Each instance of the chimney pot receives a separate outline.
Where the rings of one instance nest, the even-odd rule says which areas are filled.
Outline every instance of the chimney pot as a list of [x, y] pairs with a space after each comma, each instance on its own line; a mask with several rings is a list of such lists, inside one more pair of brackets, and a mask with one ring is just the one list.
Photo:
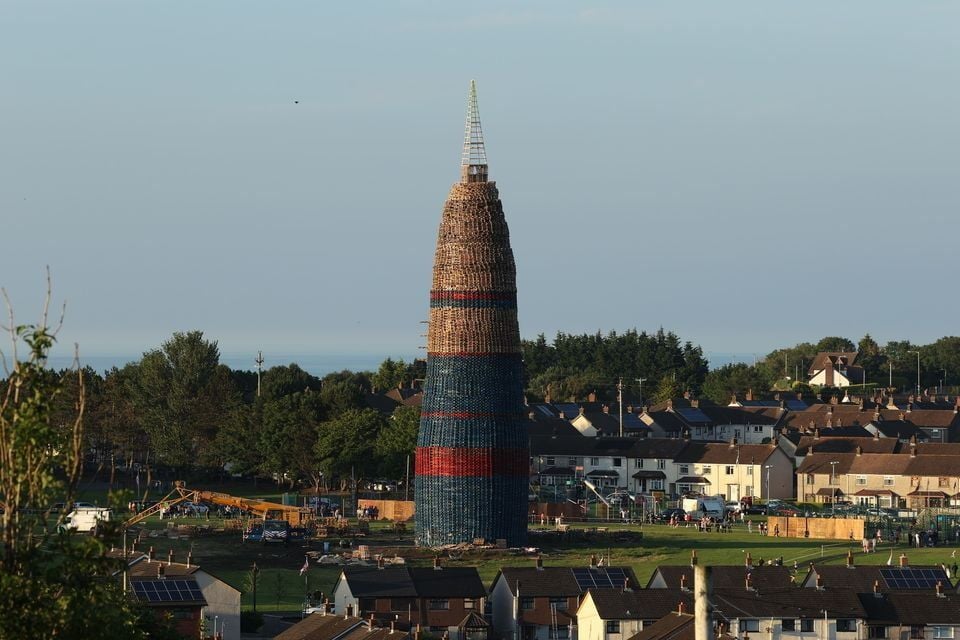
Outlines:
[[691, 553], [690, 563], [692, 566], [697, 564], [698, 562], [697, 552], [695, 548]]
[[434, 557], [433, 565], [433, 569], [436, 570], [440, 570], [442, 569], [439, 556]]
[[192, 564], [192, 552], [188, 552], [187, 557], [186, 564], [189, 568]]
[[155, 558], [155, 551], [153, 546], [150, 546], [148, 552], [148, 560], [153, 561]]
[[171, 565], [174, 561], [174, 551], [175, 550], [171, 549], [168, 552], [168, 565]]
[[908, 565], [908, 558], [905, 554], [901, 553], [899, 557], [899, 566], [902, 567], [907, 567]]
[[157, 575], [158, 579], [165, 579], [165, 574], [164, 567], [162, 563], [158, 563], [157, 568]]
[[536, 559], [536, 567], [539, 571], [543, 569], [543, 563], [542, 556], [538, 555]]
[[592, 554], [590, 560], [590, 567], [592, 568], [596, 568], [598, 562], [596, 554]]
[[846, 564], [848, 568], [854, 568], [854, 558], [852, 550], [848, 550], [846, 558]]

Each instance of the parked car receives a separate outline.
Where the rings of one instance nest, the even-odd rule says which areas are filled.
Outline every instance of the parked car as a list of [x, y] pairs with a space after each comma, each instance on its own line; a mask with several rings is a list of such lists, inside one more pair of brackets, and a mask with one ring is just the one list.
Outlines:
[[686, 515], [686, 513], [683, 509], [677, 508], [670, 508], [672, 509], [667, 509], [658, 514], [655, 518], [656, 521], [663, 523], [669, 522], [672, 517], [676, 517], [682, 521]]
[[779, 504], [768, 507], [768, 515], [781, 516], [789, 516], [793, 517], [801, 515], [803, 511], [792, 505], [784, 503]]

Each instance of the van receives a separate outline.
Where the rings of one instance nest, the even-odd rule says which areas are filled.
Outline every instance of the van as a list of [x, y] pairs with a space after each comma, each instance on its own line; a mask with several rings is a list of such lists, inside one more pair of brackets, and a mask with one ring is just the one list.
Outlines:
[[63, 526], [66, 531], [73, 531], [88, 532], [95, 535], [99, 523], [112, 520], [112, 510], [108, 508], [90, 507], [83, 507], [76, 509], [67, 515]]

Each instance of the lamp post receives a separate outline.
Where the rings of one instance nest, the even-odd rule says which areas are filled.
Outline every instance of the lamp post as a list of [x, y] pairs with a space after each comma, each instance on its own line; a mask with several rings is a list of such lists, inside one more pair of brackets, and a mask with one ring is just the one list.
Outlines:
[[835, 515], [835, 490], [832, 488], [835, 483], [835, 466], [840, 463], [837, 461], [830, 461], [831, 471], [831, 477], [830, 481], [831, 489], [831, 515]]
[[944, 386], [946, 386], [946, 371], [945, 369], [941, 369], [942, 376], [940, 382], [940, 388], [938, 393], [942, 394]]
[[770, 478], [772, 465], [765, 465], [764, 467], [766, 470], [766, 498], [768, 505], [771, 497], [770, 494]]
[[638, 389], [639, 399], [641, 407], [643, 407], [643, 403], [642, 386], [643, 382], [649, 380], [643, 377], [635, 379], [638, 383]]
[[252, 581], [252, 586], [253, 612], [256, 613], [257, 597], [257, 587], [259, 571], [260, 571], [255, 561], [254, 562], [251, 569]]
[[916, 390], [918, 398], [919, 399], [921, 381], [920, 358], [920, 350], [909, 350], [908, 353], [915, 353], [917, 357], [917, 379]]

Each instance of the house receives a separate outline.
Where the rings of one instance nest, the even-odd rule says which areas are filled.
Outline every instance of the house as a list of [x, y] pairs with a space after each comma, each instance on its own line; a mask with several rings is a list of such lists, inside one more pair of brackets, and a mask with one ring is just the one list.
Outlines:
[[578, 640], [624, 640], [636, 634], [671, 613], [680, 610], [693, 612], [693, 595], [690, 590], [672, 589], [635, 589], [621, 587], [615, 588], [595, 588], [588, 591], [577, 611]]
[[739, 638], [748, 636], [782, 638], [829, 638], [839, 640], [856, 640], [861, 637], [858, 632], [866, 614], [856, 593], [838, 589], [802, 589], [794, 587], [765, 590], [748, 585], [737, 588], [714, 590], [714, 618], [726, 627], [733, 636]]
[[146, 554], [137, 554], [130, 557], [127, 571], [130, 581], [152, 579], [162, 573], [167, 580], [192, 580], [197, 584], [205, 603], [202, 613], [207, 627], [212, 628], [215, 623], [224, 640], [235, 640], [240, 638], [240, 620], [241, 592], [201, 567], [192, 560], [192, 554], [187, 554], [185, 562], [176, 562], [174, 551], [170, 550], [166, 560], [157, 560], [152, 549]]
[[814, 358], [808, 370], [808, 385], [844, 388], [852, 385], [860, 385], [864, 383], [864, 370], [857, 363], [858, 352], [820, 352]]
[[162, 562], [155, 566], [156, 572], [153, 576], [138, 575], [129, 577], [128, 582], [132, 598], [139, 604], [150, 610], [161, 623], [170, 622], [175, 633], [184, 638], [199, 638], [203, 622], [203, 610], [207, 604], [196, 578], [191, 575], [175, 575], [168, 578], [165, 574], [165, 567]]
[[866, 638], [909, 638], [915, 640], [926, 640], [954, 638], [960, 635], [960, 595], [935, 589], [934, 593], [924, 592], [896, 592], [864, 593], [858, 595], [866, 614]]
[[814, 442], [807, 450], [807, 454], [797, 470], [797, 501], [829, 503], [841, 499], [849, 499], [866, 506], [917, 509], [950, 506], [960, 490], [960, 456], [952, 444], [920, 444], [912, 442], [893, 453], [869, 453], [859, 448], [852, 453], [821, 452]]
[[804, 588], [828, 587], [856, 593], [888, 593], [896, 591], [913, 591], [934, 592], [938, 582], [948, 586], [952, 584], [944, 568], [937, 566], [909, 566], [906, 554], [900, 554], [896, 566], [876, 565], [855, 565], [854, 556], [850, 552], [845, 565], [835, 565], [817, 564], [811, 566], [800, 585]]
[[384, 628], [377, 627], [371, 620], [364, 620], [355, 616], [339, 615], [323, 612], [309, 614], [302, 620], [275, 636], [275, 640], [406, 640], [410, 638], [410, 633], [406, 631], [401, 631], [390, 627]]
[[738, 444], [735, 440], [728, 443], [712, 443], [691, 441], [674, 459], [677, 476], [676, 485], [669, 488], [671, 494], [683, 494], [689, 492], [724, 495], [727, 500], [736, 501], [748, 496], [758, 497], [765, 500], [772, 498], [791, 498], [793, 494], [793, 463], [782, 449], [775, 444]]
[[[772, 563], [759, 565], [760, 558], [756, 559], [756, 566], [750, 553], [745, 555], [744, 565], [721, 565], [713, 566], [711, 579], [715, 589], [738, 589], [744, 586], [749, 573], [752, 586], [763, 591], [770, 591], [789, 587], [794, 584], [789, 567]], [[678, 589], [689, 592], [693, 587], [693, 566], [677, 565], [659, 565], [648, 581], [646, 588], [654, 590], [667, 589]]]
[[377, 619], [398, 621], [410, 627], [418, 625], [431, 634], [440, 635], [445, 633], [453, 640], [463, 640], [465, 628], [473, 629], [474, 614], [483, 613], [486, 599], [486, 590], [475, 567], [442, 567], [437, 559], [432, 568], [386, 567], [381, 560], [376, 567], [360, 566], [344, 567], [333, 589], [335, 614], [343, 615], [349, 612], [360, 617], [373, 616]]
[[502, 567], [490, 586], [490, 598], [492, 610], [492, 630], [495, 637], [505, 640], [577, 640], [577, 609], [589, 589], [600, 587], [634, 589], [640, 587], [631, 568], [624, 567], [598, 567], [595, 558], [589, 567], [574, 568], [566, 567], [545, 567], [539, 558], [535, 567]]
[[[693, 614], [678, 610], [667, 615], [645, 628], [641, 631], [626, 640], [695, 640], [696, 634]], [[730, 635], [719, 636], [717, 640], [730, 640]]]

